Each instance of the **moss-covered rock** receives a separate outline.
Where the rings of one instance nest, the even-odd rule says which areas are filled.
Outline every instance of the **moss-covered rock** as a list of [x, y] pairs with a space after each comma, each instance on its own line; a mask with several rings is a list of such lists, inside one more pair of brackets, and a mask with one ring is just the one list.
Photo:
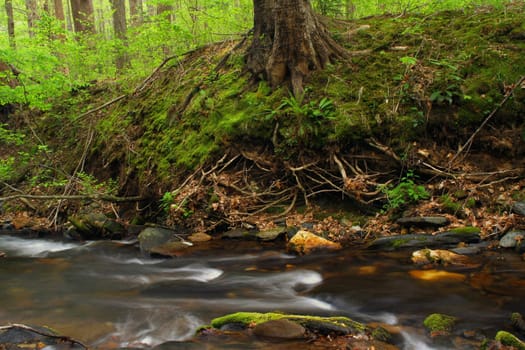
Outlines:
[[347, 317], [325, 317], [305, 315], [284, 314], [278, 313], [238, 312], [216, 318], [211, 321], [211, 327], [219, 329], [229, 324], [243, 325], [245, 327], [258, 325], [265, 322], [284, 319], [297, 323], [312, 333], [321, 334], [337, 334], [339, 335], [364, 333], [369, 331], [368, 327]]
[[508, 332], [504, 331], [498, 331], [494, 339], [498, 341], [502, 344], [506, 346], [510, 346], [518, 350], [525, 350], [525, 342], [522, 341], [514, 335]]
[[432, 333], [436, 332], [441, 333], [450, 333], [453, 329], [458, 318], [451, 316], [437, 313], [429, 315], [423, 322], [423, 326], [424, 325], [426, 329]]

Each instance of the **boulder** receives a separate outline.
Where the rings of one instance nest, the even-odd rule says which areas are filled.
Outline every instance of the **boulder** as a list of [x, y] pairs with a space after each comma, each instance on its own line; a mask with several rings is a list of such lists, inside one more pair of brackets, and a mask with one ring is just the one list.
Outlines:
[[307, 231], [300, 230], [288, 241], [287, 246], [287, 250], [299, 254], [309, 254], [316, 251], [327, 250], [339, 250], [343, 247], [338, 243], [334, 242], [319, 236]]
[[82, 214], [70, 217], [69, 220], [79, 238], [84, 240], [103, 239], [120, 239], [125, 236], [126, 230], [123, 225], [101, 213], [92, 212], [92, 213]]
[[158, 247], [166, 243], [174, 237], [175, 232], [167, 229], [155, 227], [148, 227], [141, 231], [141, 232], [138, 236], [139, 246], [140, 244], [140, 250], [144, 253], [150, 253], [151, 249]]

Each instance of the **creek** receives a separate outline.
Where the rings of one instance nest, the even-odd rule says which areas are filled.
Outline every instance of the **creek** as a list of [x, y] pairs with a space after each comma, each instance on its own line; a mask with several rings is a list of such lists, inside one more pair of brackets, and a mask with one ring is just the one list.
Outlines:
[[[447, 274], [439, 275], [439, 270], [421, 270], [410, 262], [410, 252], [387, 253], [348, 249], [341, 252], [300, 257], [286, 254], [281, 245], [231, 241], [222, 242], [225, 248], [214, 248], [197, 254], [171, 259], [145, 258], [131, 242], [104, 241], [80, 243], [38, 239], [30, 239], [1, 235], [0, 248], [8, 256], [0, 259], [0, 325], [19, 323], [48, 326], [63, 334], [79, 340], [93, 348], [108, 348], [110, 343], [120, 347], [149, 348], [168, 341], [182, 341], [191, 338], [198, 327], [223, 314], [240, 311], [275, 311], [320, 315], [344, 315], [362, 322], [379, 322], [401, 326], [405, 350], [437, 349], [425, 336], [422, 323], [427, 314], [438, 312], [459, 317], [458, 331], [475, 330], [491, 336], [508, 324], [511, 312], [525, 313], [525, 265], [517, 253], [496, 251], [477, 257], [481, 263], [475, 267], [447, 268]], [[430, 278], [432, 271], [440, 278]]]

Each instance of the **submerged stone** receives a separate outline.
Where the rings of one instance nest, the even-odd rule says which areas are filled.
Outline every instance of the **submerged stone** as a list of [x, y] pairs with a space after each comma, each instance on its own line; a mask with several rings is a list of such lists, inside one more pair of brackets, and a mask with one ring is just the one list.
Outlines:
[[253, 330], [253, 333], [258, 336], [275, 338], [286, 339], [299, 339], [304, 338], [306, 331], [304, 327], [295, 322], [291, 321], [287, 319], [279, 319], [275, 320], [272, 320], [261, 323], [255, 326]]
[[418, 264], [437, 264], [465, 266], [470, 265], [468, 257], [463, 255], [459, 254], [446, 250], [436, 249], [438, 250], [426, 249], [422, 249], [416, 251], [412, 253], [411, 259], [413, 263]]

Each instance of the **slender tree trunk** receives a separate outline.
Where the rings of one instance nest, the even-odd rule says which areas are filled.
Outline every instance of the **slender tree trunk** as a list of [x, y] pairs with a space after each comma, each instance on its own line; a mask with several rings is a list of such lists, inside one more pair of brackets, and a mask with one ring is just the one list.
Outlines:
[[[54, 8], [54, 14], [57, 19], [63, 22], [65, 21], [65, 17], [63, 4], [62, 0], [53, 0]], [[65, 25], [64, 23], [63, 26]]]
[[113, 25], [115, 36], [118, 39], [122, 42], [122, 46], [118, 49], [119, 51], [116, 58], [116, 65], [117, 71], [121, 71], [128, 65], [129, 61], [125, 48], [127, 45], [127, 39], [126, 35], [127, 31], [126, 20], [126, 15], [125, 0], [109, 0], [112, 6], [113, 14]]
[[143, 7], [143, 1], [141, 0], [129, 0], [130, 11], [131, 23], [132, 26], [137, 26], [143, 23], [144, 18]]
[[352, 0], [346, 0], [345, 7], [345, 18], [348, 20], [352, 18], [353, 18], [356, 8], [356, 7]]
[[170, 22], [174, 21], [173, 20], [173, 7], [172, 5], [162, 4], [158, 4], [157, 7], [157, 15], [162, 15]]
[[92, 33], [95, 31], [94, 20], [94, 13], [93, 4], [91, 0], [71, 0], [71, 5], [73, 20], [74, 28], [76, 33], [86, 33], [84, 32]]
[[13, 49], [16, 48], [15, 33], [14, 16], [13, 11], [12, 0], [5, 0], [5, 7], [7, 18], [7, 28], [9, 40], [10, 45]]
[[254, 34], [252, 44], [247, 53], [247, 67], [255, 76], [268, 80], [271, 86], [277, 86], [289, 80], [292, 86], [292, 91], [296, 97], [302, 97], [304, 78], [313, 70], [322, 69], [328, 64], [336, 60], [347, 56], [346, 51], [332, 39], [326, 27], [314, 13], [308, 0], [254, 0]]
[[35, 0], [25, 0], [26, 9], [27, 13], [27, 19], [29, 36], [32, 37], [34, 36], [34, 30], [36, 23], [37, 22], [39, 18], [37, 10], [37, 1]]

